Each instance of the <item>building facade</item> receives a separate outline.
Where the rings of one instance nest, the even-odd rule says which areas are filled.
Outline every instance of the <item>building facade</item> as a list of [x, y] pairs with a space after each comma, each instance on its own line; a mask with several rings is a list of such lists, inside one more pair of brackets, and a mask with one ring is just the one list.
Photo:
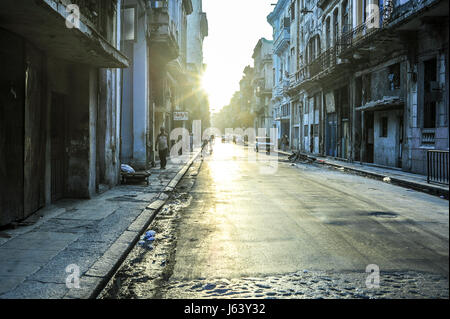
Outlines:
[[[130, 165], [136, 169], [147, 169], [155, 165], [158, 155], [155, 149], [155, 140], [162, 126], [169, 134], [174, 127], [185, 127], [185, 121], [174, 121], [174, 112], [184, 111], [189, 89], [189, 75], [187, 59], [188, 27], [188, 18], [194, 9], [192, 0], [155, 1], [126, 0], [124, 10], [125, 14], [123, 51], [131, 60], [131, 66], [123, 74], [124, 87], [122, 93], [123, 108], [121, 138], [122, 142], [121, 155], [122, 162]], [[202, 8], [197, 0], [195, 9]], [[171, 145], [176, 141], [172, 140]]]
[[[295, 132], [297, 123], [299, 128], [298, 148], [306, 153], [395, 168], [426, 175], [427, 165], [427, 150], [448, 150], [448, 4], [443, 0], [294, 0], [288, 4], [284, 1], [278, 1], [277, 7], [291, 8], [290, 18], [291, 30], [290, 40], [292, 52], [288, 94], [291, 105], [291, 132]], [[278, 77], [274, 87], [274, 95], [281, 93]], [[273, 56], [278, 58], [276, 46], [275, 40]], [[277, 113], [273, 120], [282, 120]], [[278, 36], [274, 25], [274, 40]], [[279, 72], [279, 67], [274, 64], [274, 69]]]
[[291, 56], [290, 52], [291, 44], [291, 29], [290, 4], [289, 0], [279, 0], [273, 11], [268, 15], [267, 20], [273, 28], [273, 82], [272, 97], [271, 101], [275, 125], [278, 131], [278, 139], [280, 140], [282, 136], [287, 135], [289, 139], [291, 136], [291, 99], [288, 93], [291, 70]]
[[260, 128], [265, 128], [268, 135], [273, 125], [273, 120], [271, 106], [271, 102], [273, 82], [272, 54], [273, 46], [273, 42], [264, 38], [261, 38], [255, 47], [253, 52], [254, 68], [253, 89], [254, 95], [252, 108], [252, 112], [255, 114], [254, 127], [257, 131]]
[[118, 132], [120, 128], [120, 68], [129, 67], [128, 59], [120, 51], [121, 1], [102, 2], [64, 1], [1, 1], [0, 6], [0, 53], [1, 57], [0, 98], [0, 225], [23, 219], [43, 207], [65, 197], [88, 198], [104, 188], [119, 183], [120, 169]]
[[208, 97], [202, 86], [201, 80], [207, 66], [203, 62], [203, 41], [208, 35], [208, 23], [207, 16], [202, 7], [202, 0], [192, 0], [193, 8], [193, 12], [188, 16], [187, 25], [187, 54], [186, 58], [187, 66], [187, 82], [185, 96], [185, 111], [188, 112], [188, 118], [184, 123], [185, 127], [192, 132], [194, 129], [193, 124], [195, 120], [200, 120], [203, 128], [210, 128], [210, 118]]

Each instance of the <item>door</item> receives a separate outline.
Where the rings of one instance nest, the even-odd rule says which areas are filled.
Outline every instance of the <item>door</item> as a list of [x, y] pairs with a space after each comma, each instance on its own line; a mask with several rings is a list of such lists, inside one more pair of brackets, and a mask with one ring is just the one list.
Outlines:
[[327, 115], [326, 138], [326, 151], [327, 149], [326, 155], [336, 157], [337, 155], [337, 147], [336, 143], [337, 133], [337, 118], [336, 113], [328, 113]]
[[52, 93], [51, 112], [51, 200], [53, 202], [64, 197], [66, 186], [67, 166], [66, 149], [66, 141], [67, 131], [66, 126], [68, 113], [66, 108], [65, 101], [66, 99], [64, 95], [56, 93]]
[[24, 218], [24, 202], [23, 197], [24, 177], [23, 172], [24, 154], [24, 57], [23, 40], [10, 33], [0, 29], [0, 139], [0, 225], [5, 225], [13, 221]]
[[397, 117], [397, 120], [399, 124], [398, 126], [398, 130], [399, 130], [397, 135], [398, 137], [398, 150], [397, 167], [401, 168], [402, 166], [402, 161], [403, 143], [403, 115]]
[[45, 153], [46, 141], [45, 116], [46, 114], [43, 101], [43, 90], [42, 86], [43, 80], [43, 60], [42, 53], [30, 45], [26, 45], [25, 82], [25, 131], [24, 160], [24, 213], [25, 217], [33, 213], [45, 205]]
[[342, 122], [341, 129], [342, 127], [341, 138], [341, 158], [347, 158], [347, 154], [349, 145], [349, 125], [348, 120], [343, 120]]
[[373, 163], [374, 159], [374, 116], [373, 112], [368, 112], [365, 116], [365, 135], [366, 139], [365, 140], [366, 145], [365, 146], [365, 162], [369, 163]]

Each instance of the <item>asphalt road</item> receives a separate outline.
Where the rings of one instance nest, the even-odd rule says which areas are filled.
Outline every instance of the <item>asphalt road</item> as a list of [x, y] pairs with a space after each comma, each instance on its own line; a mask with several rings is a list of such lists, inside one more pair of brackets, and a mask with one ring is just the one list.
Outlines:
[[[257, 154], [243, 146], [217, 142], [212, 155], [206, 156], [195, 172], [186, 177], [182, 188], [189, 190], [172, 207], [179, 206], [174, 213], [156, 220], [154, 226], [162, 235], [152, 251], [135, 249], [132, 259], [122, 271], [121, 290], [109, 296], [115, 298], [209, 298], [402, 298], [448, 298], [449, 209], [447, 200], [367, 178], [307, 164], [292, 164], [274, 155]], [[158, 255], [168, 256], [160, 266], [166, 268], [161, 276], [156, 276], [154, 264]], [[369, 281], [373, 286], [367, 286], [368, 276], [375, 274], [368, 267], [380, 270], [379, 281]]]

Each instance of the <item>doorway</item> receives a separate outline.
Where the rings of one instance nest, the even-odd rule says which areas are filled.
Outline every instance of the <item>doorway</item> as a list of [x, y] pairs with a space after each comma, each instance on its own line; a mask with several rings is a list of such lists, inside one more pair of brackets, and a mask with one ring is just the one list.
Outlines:
[[24, 43], [21, 38], [6, 31], [0, 29], [0, 68], [0, 176], [0, 225], [5, 225], [15, 220], [21, 220], [24, 216], [24, 107]]
[[327, 115], [326, 128], [326, 154], [329, 156], [337, 157], [337, 145], [336, 141], [337, 135], [337, 117], [335, 112], [333, 113], [328, 113]]
[[365, 138], [365, 159], [364, 161], [368, 163], [373, 163], [374, 161], [374, 116], [373, 112], [366, 112], [368, 113], [364, 114], [365, 120]]
[[58, 93], [52, 93], [51, 110], [51, 200], [53, 202], [64, 197], [66, 188], [67, 170], [67, 158], [66, 154], [67, 132], [67, 124], [68, 122], [67, 117], [66, 96]]

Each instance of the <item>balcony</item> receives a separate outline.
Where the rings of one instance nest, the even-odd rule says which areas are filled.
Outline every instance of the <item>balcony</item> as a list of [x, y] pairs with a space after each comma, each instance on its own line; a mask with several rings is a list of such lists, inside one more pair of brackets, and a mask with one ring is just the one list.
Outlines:
[[315, 59], [310, 63], [309, 72], [309, 77], [313, 77], [322, 72], [326, 70], [335, 66], [336, 64], [336, 51], [335, 47], [332, 47], [322, 53]]
[[284, 79], [281, 84], [282, 86], [282, 90], [283, 94], [287, 95], [290, 87], [290, 83], [289, 79]]
[[294, 77], [291, 81], [290, 92], [294, 93], [298, 88], [302, 87], [307, 89], [310, 86], [316, 81], [319, 80], [323, 81], [329, 78], [331, 79], [333, 75], [340, 75], [343, 73], [340, 71], [345, 71], [346, 64], [339, 64], [337, 56], [337, 48], [338, 47], [334, 46], [321, 53], [318, 57], [314, 59], [309, 63], [303, 66], [295, 73]]
[[264, 76], [254, 80], [253, 86], [255, 87], [255, 95], [258, 97], [263, 97], [266, 95], [271, 95], [272, 93], [272, 88], [270, 87], [266, 87], [265, 80]]
[[170, 19], [167, 7], [161, 6], [152, 10], [152, 17], [150, 23], [149, 36], [150, 44], [150, 48], [156, 52], [157, 56], [161, 58], [166, 63], [175, 59], [179, 57], [179, 48], [176, 35], [176, 31], [174, 25], [170, 23]]
[[[24, 1], [10, 0], [1, 0], [0, 5], [0, 27], [20, 35], [38, 47], [52, 56], [59, 56], [70, 62], [86, 64], [97, 67], [110, 68], [119, 68], [128, 67], [129, 63], [127, 58], [116, 48], [114, 43], [108, 42], [106, 24], [100, 24], [107, 19], [104, 15], [115, 16], [115, 1], [104, 3], [101, 7], [97, 1], [47, 0]], [[67, 5], [72, 3], [77, 4], [80, 10], [80, 20], [79, 27], [67, 28], [66, 22], [70, 14], [67, 9]]]
[[290, 29], [286, 27], [284, 27], [279, 33], [276, 37], [276, 38], [273, 45], [273, 52], [278, 55], [289, 46], [290, 42]]
[[384, 8], [381, 8], [372, 15], [371, 18], [359, 25], [353, 28], [349, 25], [345, 25], [343, 28], [343, 32], [337, 41], [338, 45], [338, 55], [342, 58], [351, 58], [364, 60], [365, 57], [369, 57], [371, 52], [380, 51], [384, 47], [390, 47], [394, 43], [398, 42], [398, 36], [397, 36], [391, 32], [387, 32], [389, 24], [392, 20], [393, 14], [393, 1], [387, 1]]

